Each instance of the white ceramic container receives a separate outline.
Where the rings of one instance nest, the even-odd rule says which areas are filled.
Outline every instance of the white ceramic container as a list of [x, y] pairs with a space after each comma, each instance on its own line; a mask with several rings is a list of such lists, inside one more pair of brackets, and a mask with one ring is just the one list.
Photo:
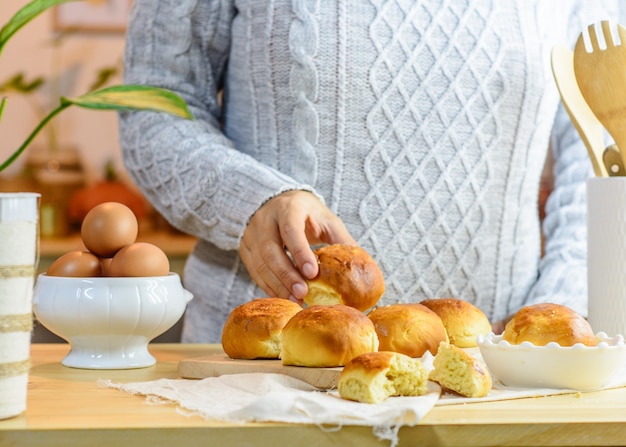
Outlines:
[[149, 277], [101, 277], [85, 278], [55, 277], [42, 274], [38, 276], [34, 291], [33, 308], [36, 317], [46, 328], [69, 342], [71, 349], [62, 362], [65, 366], [88, 369], [128, 369], [152, 366], [156, 359], [149, 353], [148, 345], [150, 341], [170, 328], [181, 318], [192, 295], [183, 288], [180, 278], [176, 273], [165, 276]]
[[484, 361], [494, 377], [505, 385], [510, 387], [564, 389], [587, 391], [602, 388], [626, 363], [626, 347], [623, 336], [608, 337], [604, 332], [596, 335], [599, 341], [598, 346], [590, 347], [579, 344], [569, 347], [564, 347], [552, 342], [545, 346], [536, 346], [528, 342], [524, 342], [518, 345], [514, 345], [491, 333], [486, 336], [478, 335], [478, 345]]
[[39, 193], [0, 193], [0, 420], [16, 416], [24, 412], [27, 402], [27, 391], [32, 321], [32, 296], [38, 258], [38, 243]]
[[587, 180], [587, 204], [588, 276], [588, 320], [595, 332], [604, 332], [610, 335], [619, 334], [626, 334], [626, 176], [605, 178], [595, 177]]

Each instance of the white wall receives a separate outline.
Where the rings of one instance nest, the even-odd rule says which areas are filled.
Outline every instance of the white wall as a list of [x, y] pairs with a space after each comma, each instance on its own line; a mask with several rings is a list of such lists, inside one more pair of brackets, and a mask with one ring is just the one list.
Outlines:
[[[121, 68], [124, 45], [124, 33], [84, 33], [65, 36], [63, 42], [55, 49], [53, 44], [55, 33], [53, 27], [53, 13], [49, 11], [42, 14], [19, 31], [6, 46], [0, 57], [0, 85], [20, 71], [24, 71], [29, 79], [41, 76], [48, 78], [61, 74], [67, 77], [67, 73], [73, 69], [79, 70], [73, 90], [62, 92], [66, 96], [78, 96], [86, 92], [95, 78], [97, 71], [103, 67], [117, 65]], [[52, 120], [61, 145], [75, 145], [80, 151], [86, 169], [91, 180], [101, 178], [106, 162], [111, 158], [124, 177], [118, 140], [117, 116], [115, 112], [105, 111], [94, 111], [71, 107]], [[3, 160], [18, 147], [39, 121], [40, 116], [36, 116], [22, 95], [12, 93], [3, 95], [9, 98], [0, 126], [0, 159]], [[25, 0], [0, 0], [0, 26], [4, 25], [15, 12], [29, 1]], [[15, 165], [1, 174], [6, 177], [14, 175], [20, 171], [24, 162], [23, 156]], [[42, 93], [37, 95], [37, 103], [43, 104], [49, 96]], [[38, 145], [46, 145], [46, 139], [40, 136], [36, 141]], [[109, 84], [121, 83], [121, 76], [117, 76]], [[47, 106], [47, 112], [52, 108]]]

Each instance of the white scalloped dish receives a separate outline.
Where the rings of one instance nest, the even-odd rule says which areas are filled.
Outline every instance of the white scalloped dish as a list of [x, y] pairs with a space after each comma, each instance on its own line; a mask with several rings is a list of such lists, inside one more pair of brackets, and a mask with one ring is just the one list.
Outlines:
[[598, 346], [590, 347], [579, 344], [569, 347], [563, 347], [555, 343], [550, 343], [545, 346], [536, 346], [528, 342], [517, 345], [513, 345], [506, 341], [502, 340], [502, 336], [491, 333], [486, 336], [479, 336], [478, 345], [484, 361], [494, 377], [508, 387], [567, 389], [586, 391], [602, 388], [617, 373], [626, 361], [626, 348], [623, 335], [610, 337], [601, 332], [595, 335], [599, 341]]

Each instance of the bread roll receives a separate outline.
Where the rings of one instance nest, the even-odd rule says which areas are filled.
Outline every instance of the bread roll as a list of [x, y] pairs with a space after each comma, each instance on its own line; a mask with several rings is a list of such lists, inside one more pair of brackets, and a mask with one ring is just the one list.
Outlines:
[[314, 251], [318, 260], [319, 268], [319, 273], [317, 277], [307, 281], [308, 292], [303, 301], [308, 305], [324, 305], [343, 304], [364, 311], [374, 306], [384, 293], [384, 279], [382, 273], [374, 259], [363, 249], [357, 246], [335, 244], [322, 247]]
[[403, 354], [386, 351], [381, 351], [364, 354], [356, 357], [346, 364], [338, 381], [338, 390], [341, 398], [367, 403], [379, 403], [391, 396], [417, 396], [425, 394], [427, 389], [428, 372], [419, 360], [411, 358]]
[[527, 341], [537, 346], [544, 346], [551, 342], [554, 342], [565, 347], [580, 343], [587, 346], [594, 346], [598, 343], [589, 322], [572, 309], [562, 305], [549, 303], [542, 303], [524, 307], [515, 314], [505, 327], [502, 338], [512, 344], [516, 345]]
[[420, 303], [435, 312], [441, 319], [446, 330], [450, 343], [462, 348], [477, 346], [477, 338], [479, 334], [485, 335], [491, 332], [491, 325], [487, 317], [479, 308], [468, 302], [463, 300], [452, 298], [443, 298], [439, 299], [429, 299], [421, 301]]
[[429, 374], [429, 379], [440, 384], [443, 389], [451, 391], [466, 397], [484, 397], [489, 393], [492, 387], [492, 378], [486, 366], [459, 347], [446, 343], [442, 343], [433, 361], [433, 368]]
[[225, 323], [222, 332], [222, 347], [228, 356], [235, 359], [279, 359], [282, 343], [282, 330], [289, 319], [302, 310], [301, 306], [289, 300], [278, 298], [258, 298], [241, 305], [232, 310]]
[[283, 364], [310, 367], [336, 367], [343, 366], [354, 357], [366, 353], [378, 350], [378, 340], [374, 326], [366, 315], [354, 308], [344, 305], [316, 305], [304, 309], [289, 320], [285, 326], [283, 333], [282, 351], [280, 356]]
[[441, 318], [435, 313], [423, 305], [416, 303], [399, 303], [390, 305], [378, 307], [369, 313], [369, 317], [373, 323], [380, 343], [379, 350], [398, 352], [414, 358], [420, 357], [427, 351], [436, 354], [440, 343], [449, 340]]

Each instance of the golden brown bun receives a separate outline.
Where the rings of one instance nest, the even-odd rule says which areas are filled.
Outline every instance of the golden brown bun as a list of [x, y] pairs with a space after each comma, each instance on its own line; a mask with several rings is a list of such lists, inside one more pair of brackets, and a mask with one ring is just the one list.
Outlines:
[[416, 303], [401, 303], [378, 307], [369, 313], [369, 317], [374, 324], [379, 340], [381, 351], [389, 351], [398, 352], [414, 358], [420, 357], [427, 351], [436, 354], [440, 343], [449, 340], [441, 318], [435, 313], [423, 305]]
[[258, 358], [279, 359], [282, 342], [282, 330], [288, 320], [302, 309], [299, 305], [289, 300], [278, 298], [258, 298], [234, 308], [229, 315], [224, 325], [222, 333], [222, 346], [225, 352], [229, 357], [237, 359], [254, 359]]
[[344, 305], [316, 305], [304, 309], [289, 320], [284, 328], [282, 349], [280, 357], [283, 364], [290, 365], [312, 367], [334, 367], [343, 366], [354, 357], [369, 352], [378, 351], [378, 340], [374, 326], [366, 315], [354, 308]]
[[525, 307], [518, 311], [505, 327], [502, 339], [516, 345], [526, 341], [538, 346], [544, 346], [551, 342], [555, 342], [561, 346], [572, 346], [577, 343], [581, 343], [587, 346], [593, 346], [597, 345], [597, 340], [589, 323], [579, 314], [572, 309], [562, 305], [547, 303], [542, 303]]
[[417, 396], [425, 394], [427, 390], [428, 373], [426, 369], [418, 359], [413, 359], [403, 354], [386, 351], [381, 351], [364, 354], [356, 357], [346, 364], [340, 376], [338, 383], [338, 390], [341, 397], [345, 399], [368, 403], [379, 403], [391, 396]]
[[484, 397], [489, 393], [492, 387], [492, 378], [486, 366], [459, 347], [446, 343], [442, 343], [436, 356], [433, 361], [433, 368], [429, 375], [429, 379], [438, 383], [445, 389], [466, 397]]
[[308, 292], [304, 299], [305, 303], [310, 306], [315, 305], [324, 305], [343, 304], [364, 311], [372, 307], [377, 303], [384, 292], [384, 280], [383, 275], [374, 259], [361, 247], [335, 244], [322, 247], [314, 251], [319, 263], [319, 273], [317, 277], [307, 281], [308, 287]]
[[420, 303], [435, 312], [441, 319], [446, 329], [450, 343], [462, 348], [477, 346], [477, 338], [479, 334], [485, 335], [491, 332], [491, 325], [485, 314], [478, 308], [472, 304], [463, 300], [451, 298], [443, 298], [439, 299], [427, 299], [420, 302]]

